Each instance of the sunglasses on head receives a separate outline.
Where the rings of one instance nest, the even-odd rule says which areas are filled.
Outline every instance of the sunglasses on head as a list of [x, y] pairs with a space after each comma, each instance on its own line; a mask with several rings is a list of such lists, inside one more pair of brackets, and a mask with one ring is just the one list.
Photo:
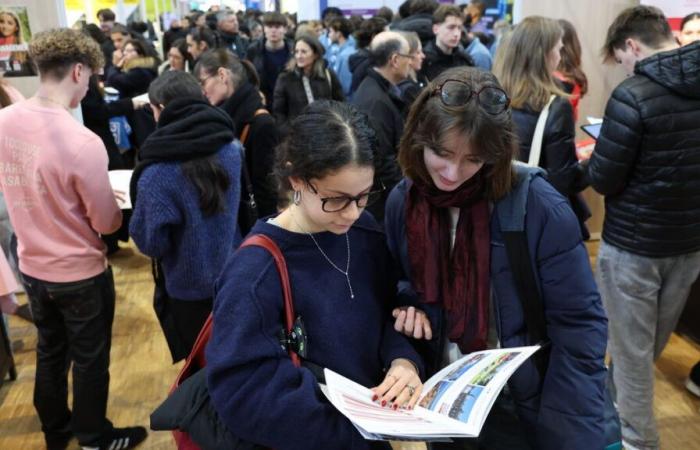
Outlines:
[[433, 92], [433, 95], [438, 95], [445, 106], [450, 107], [458, 107], [466, 105], [471, 99], [475, 97], [480, 107], [489, 114], [496, 115], [501, 113], [507, 110], [510, 104], [510, 100], [504, 90], [495, 86], [484, 86], [477, 91], [473, 90], [470, 85], [463, 81], [458, 80], [448, 79], [436, 87]]

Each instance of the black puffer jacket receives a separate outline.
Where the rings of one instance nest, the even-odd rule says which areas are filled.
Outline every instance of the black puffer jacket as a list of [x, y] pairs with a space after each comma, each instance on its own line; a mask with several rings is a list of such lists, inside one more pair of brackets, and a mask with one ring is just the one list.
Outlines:
[[[277, 79], [273, 99], [273, 109], [278, 128], [283, 137], [288, 134], [290, 122], [301, 113], [304, 108], [309, 104], [303, 83], [301, 71], [297, 70], [282, 72]], [[341, 84], [332, 69], [325, 69], [323, 77], [313, 76], [308, 80], [314, 100], [328, 99], [329, 100], [344, 101]]]
[[425, 57], [419, 77], [429, 80], [433, 80], [444, 71], [453, 67], [468, 66], [474, 66], [474, 62], [461, 45], [452, 50], [452, 54], [447, 54], [441, 51], [437, 45], [434, 38], [426, 44], [423, 49]]
[[625, 80], [614, 91], [607, 105], [602, 129], [589, 165], [589, 176], [592, 186], [605, 197], [606, 213], [602, 238], [610, 244], [635, 254], [652, 257], [666, 257], [684, 254], [700, 250], [700, 41], [682, 48], [659, 53], [637, 63], [634, 76]]
[[365, 48], [356, 50], [356, 53], [350, 56], [348, 62], [352, 76], [351, 89], [350, 91], [353, 95], [371, 68], [370, 58], [368, 49]]
[[433, 18], [432, 14], [426, 13], [420, 13], [412, 15], [401, 20], [391, 26], [392, 31], [393, 30], [416, 32], [418, 35], [423, 45], [434, 39], [435, 36], [432, 30], [433, 24]]

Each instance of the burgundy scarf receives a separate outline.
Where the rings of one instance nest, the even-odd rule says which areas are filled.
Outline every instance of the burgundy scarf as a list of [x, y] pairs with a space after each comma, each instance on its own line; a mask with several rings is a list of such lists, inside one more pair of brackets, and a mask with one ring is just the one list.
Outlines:
[[[453, 192], [444, 192], [437, 189], [431, 184], [427, 186], [419, 181], [410, 186], [406, 203], [406, 229], [408, 244], [408, 254], [414, 288], [424, 303], [441, 303], [447, 312], [450, 340], [458, 344], [463, 353], [486, 349], [490, 288], [490, 247], [489, 208], [481, 172], [477, 174]], [[448, 207], [460, 208], [453, 252], [450, 248], [450, 214]]]

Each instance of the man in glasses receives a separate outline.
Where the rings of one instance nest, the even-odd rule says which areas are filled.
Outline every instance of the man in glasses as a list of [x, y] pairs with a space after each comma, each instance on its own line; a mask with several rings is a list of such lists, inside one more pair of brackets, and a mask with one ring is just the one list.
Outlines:
[[625, 449], [659, 449], [659, 438], [653, 409], [654, 362], [660, 355], [676, 325], [692, 285], [700, 271], [700, 140], [700, 42], [679, 49], [665, 16], [657, 7], [639, 6], [622, 11], [609, 28], [604, 49], [606, 61], [619, 63], [630, 77], [616, 87], [606, 107], [604, 122], [588, 167], [591, 185], [605, 197], [605, 217], [597, 264], [596, 277], [609, 320], [609, 351], [614, 366], [613, 375]]
[[384, 205], [386, 197], [396, 183], [403, 177], [396, 161], [398, 144], [403, 130], [404, 120], [401, 112], [404, 106], [397, 85], [408, 77], [412, 58], [409, 54], [409, 43], [400, 33], [389, 31], [380, 33], [370, 43], [370, 59], [374, 65], [360, 85], [353, 98], [353, 103], [363, 112], [368, 115], [377, 135], [377, 158], [375, 164], [376, 177], [387, 187], [381, 199], [368, 208], [378, 221], [382, 221], [384, 214]]
[[423, 50], [426, 57], [420, 74], [430, 80], [436, 78], [442, 72], [450, 68], [462, 66], [474, 66], [473, 62], [460, 43], [463, 25], [463, 19], [459, 7], [452, 5], [443, 4], [437, 8], [433, 15], [433, 31], [435, 39], [427, 43]]

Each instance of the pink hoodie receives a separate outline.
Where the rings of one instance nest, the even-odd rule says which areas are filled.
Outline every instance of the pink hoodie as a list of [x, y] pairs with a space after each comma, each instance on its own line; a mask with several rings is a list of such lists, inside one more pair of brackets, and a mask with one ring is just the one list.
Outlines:
[[99, 137], [76, 121], [68, 111], [59, 107], [46, 107], [38, 105], [32, 100], [25, 100], [0, 110], [0, 187], [4, 193], [11, 222], [18, 238], [19, 265], [21, 272], [38, 279], [51, 282], [72, 282], [92, 277], [104, 271], [107, 265], [106, 249], [98, 234], [112, 233], [120, 226], [122, 217], [109, 182], [107, 170], [108, 161], [106, 149]]

